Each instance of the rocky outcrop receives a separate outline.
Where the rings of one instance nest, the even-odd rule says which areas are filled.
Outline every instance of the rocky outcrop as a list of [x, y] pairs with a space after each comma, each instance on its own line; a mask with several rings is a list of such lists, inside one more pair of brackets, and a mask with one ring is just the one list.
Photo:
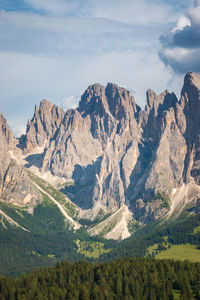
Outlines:
[[11, 147], [16, 143], [16, 139], [15, 139], [11, 130], [8, 125], [6, 120], [0, 112], [0, 142], [1, 150], [7, 149], [9, 145]]
[[125, 205], [132, 211], [134, 218], [143, 223], [150, 222], [166, 215], [171, 205], [172, 194], [175, 189], [179, 190], [184, 184], [200, 185], [200, 117], [200, 76], [190, 72], [185, 77], [180, 102], [175, 95], [166, 90], [158, 96], [153, 90], [147, 90], [147, 102], [143, 112], [127, 90], [110, 83], [106, 87], [96, 84], [89, 86], [81, 98], [78, 108], [64, 112], [58, 107], [45, 100], [41, 102], [39, 110], [36, 106], [33, 119], [28, 122], [24, 148], [24, 152], [31, 154], [38, 147], [43, 147], [44, 151], [41, 155], [40, 173], [44, 174], [50, 171], [52, 175], [60, 177], [66, 181], [66, 185], [63, 189], [71, 199], [84, 210], [82, 217], [96, 218], [99, 214], [103, 215], [115, 212]]
[[200, 116], [200, 76], [194, 73], [188, 72], [185, 77], [184, 84], [181, 95], [180, 105], [183, 113], [184, 125], [182, 128], [183, 135], [186, 141], [187, 145], [187, 154], [185, 162], [184, 179], [187, 182], [189, 182], [192, 176], [197, 184], [200, 185]]
[[14, 160], [11, 160], [7, 168], [3, 174], [2, 173], [1, 181], [0, 200], [9, 203], [22, 207], [27, 207], [32, 208], [40, 202], [42, 201], [42, 198], [40, 194], [36, 189], [26, 172], [25, 172], [21, 166], [17, 164]]
[[13, 158], [13, 151], [16, 147], [17, 141], [14, 137], [4, 117], [0, 113], [0, 149], [1, 147], [0, 156], [0, 200], [4, 201], [20, 206], [33, 206], [41, 200], [41, 197], [37, 191], [33, 186], [28, 176], [21, 165], [18, 164]]
[[[54, 175], [66, 178], [66, 181], [73, 181], [76, 187], [80, 192], [78, 197], [73, 197], [75, 202], [85, 209], [91, 209], [90, 217], [95, 217], [101, 209], [106, 213], [113, 212], [120, 208], [125, 202], [124, 186], [128, 186], [131, 172], [131, 167], [136, 163], [137, 155], [137, 143], [140, 138], [141, 133], [138, 124], [140, 109], [135, 102], [134, 98], [130, 95], [128, 91], [113, 84], [108, 84], [106, 88], [98, 84], [95, 84], [87, 89], [82, 97], [77, 110], [71, 110], [67, 111], [56, 133], [45, 150], [43, 164], [41, 170], [43, 172], [50, 170]], [[135, 153], [132, 157], [133, 152]]]
[[[176, 115], [176, 108], [178, 104], [178, 100], [174, 94], [167, 91], [157, 96], [152, 90], [147, 90], [147, 101], [145, 109], [141, 114], [140, 121], [142, 132], [141, 138], [138, 144], [138, 158], [135, 166], [132, 170], [132, 172], [129, 186], [127, 190], [127, 196], [129, 203], [133, 210], [137, 209], [134, 202], [138, 199], [142, 199], [146, 202], [151, 200], [158, 191], [164, 192], [169, 195], [174, 187], [182, 184], [182, 177], [184, 166], [184, 161], [186, 153], [186, 144], [181, 132], [177, 124]], [[154, 202], [149, 205], [153, 208]]]
[[39, 109], [36, 105], [34, 115], [31, 121], [28, 121], [26, 132], [25, 139], [23, 147], [25, 153], [30, 152], [37, 147], [43, 147], [48, 144], [49, 140], [53, 137], [59, 127], [62, 120], [64, 116], [64, 111], [57, 106], [52, 104], [52, 103], [47, 100], [43, 100], [40, 104]]

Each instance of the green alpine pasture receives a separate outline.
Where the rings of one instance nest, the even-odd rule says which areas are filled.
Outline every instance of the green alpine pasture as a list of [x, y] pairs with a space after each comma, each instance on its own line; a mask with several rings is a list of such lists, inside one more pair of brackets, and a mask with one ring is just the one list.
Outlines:
[[195, 245], [187, 244], [182, 244], [180, 245], [172, 245], [169, 249], [162, 251], [161, 251], [157, 254], [155, 256], [156, 259], [165, 259], [184, 260], [189, 260], [193, 262], [200, 262], [200, 250], [197, 249]]
[[88, 258], [99, 258], [99, 256], [110, 251], [110, 249], [105, 249], [104, 247], [104, 243], [100, 242], [83, 241], [77, 240], [76, 243], [78, 250], [78, 252]]

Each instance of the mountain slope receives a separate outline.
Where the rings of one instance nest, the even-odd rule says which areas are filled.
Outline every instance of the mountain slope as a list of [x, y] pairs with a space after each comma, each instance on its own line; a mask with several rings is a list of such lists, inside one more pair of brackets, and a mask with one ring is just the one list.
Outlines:
[[127, 206], [132, 213], [134, 219], [143, 224], [149, 223], [177, 210], [172, 208], [177, 204], [177, 192], [189, 184], [190, 195], [194, 189], [195, 197], [191, 196], [185, 192], [186, 202], [196, 205], [199, 195], [198, 185], [199, 167], [199, 110], [200, 76], [189, 71], [185, 77], [180, 102], [174, 94], [166, 90], [158, 96], [153, 90], [147, 90], [147, 102], [143, 112], [127, 90], [110, 83], [106, 87], [96, 84], [89, 86], [81, 98], [78, 108], [64, 112], [56, 106], [45, 100], [41, 102], [39, 109], [35, 108], [34, 118], [28, 122], [26, 135], [20, 145], [30, 163], [26, 167], [37, 170], [37, 174], [51, 183], [54, 177], [54, 183], [63, 182], [62, 191], [77, 205], [81, 208], [81, 218], [87, 218], [93, 220], [101, 215], [113, 214], [123, 206]]
[[[88, 233], [93, 236], [97, 235], [109, 239], [125, 239], [145, 226], [160, 221], [171, 223], [185, 213], [192, 214], [199, 214], [200, 198], [200, 160], [199, 156], [200, 142], [200, 125], [199, 121], [200, 109], [200, 75], [190, 72], [186, 74], [180, 100], [175, 95], [167, 90], [158, 95], [152, 90], [147, 90], [147, 99], [145, 109], [141, 109], [127, 90], [109, 82], [106, 87], [96, 84], [89, 86], [82, 96], [77, 109], [71, 109], [65, 112], [60, 108], [46, 100], [41, 101], [39, 108], [35, 107], [34, 115], [27, 125], [26, 134], [19, 139], [15, 139], [4, 117], [0, 114], [0, 186], [1, 222], [2, 230], [12, 229], [27, 230], [32, 234], [35, 229], [35, 212], [42, 207], [41, 211], [49, 213], [52, 218], [55, 212], [55, 222], [51, 219], [54, 229], [54, 234], [61, 230], [68, 234], [70, 228], [75, 240], [76, 233], [72, 231], [81, 231], [88, 239]], [[45, 229], [39, 226], [37, 233], [41, 230], [48, 231], [48, 226], [45, 222]], [[62, 225], [56, 229], [60, 217]]]
[[1, 201], [8, 202], [16, 205], [21, 206], [29, 205], [30, 209], [35, 205], [41, 201], [40, 195], [37, 191], [32, 185], [29, 178], [21, 165], [17, 163], [15, 159], [13, 159], [12, 150], [16, 148], [17, 141], [14, 137], [4, 117], [0, 113], [0, 149], [1, 147], [0, 156], [0, 197]]
[[200, 149], [200, 75], [190, 72], [186, 74], [180, 100], [167, 90], [159, 95], [148, 89], [145, 110], [141, 109], [127, 90], [110, 83], [106, 87], [96, 84], [89, 86], [81, 98], [77, 109], [71, 109], [65, 112], [57, 106], [46, 100], [42, 101], [39, 108], [35, 107], [34, 116], [28, 123], [26, 133], [19, 140], [15, 139], [4, 117], [0, 114], [0, 269], [2, 274], [17, 275], [23, 272], [27, 272], [36, 267], [53, 265], [58, 261], [67, 259], [72, 261], [84, 259], [105, 261], [122, 256], [147, 256], [166, 255], [166, 248], [188, 243], [195, 253], [199, 253], [200, 227]]

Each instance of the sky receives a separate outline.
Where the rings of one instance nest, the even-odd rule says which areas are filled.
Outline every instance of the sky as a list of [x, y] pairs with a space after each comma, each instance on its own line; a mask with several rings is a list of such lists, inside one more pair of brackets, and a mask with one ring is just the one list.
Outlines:
[[149, 87], [159, 94], [166, 89], [174, 91], [179, 98], [184, 76], [187, 71], [200, 72], [200, 0], [108, 0], [0, 0], [0, 110], [6, 118], [15, 135], [19, 137], [25, 131], [27, 120], [32, 118], [35, 104], [38, 105], [42, 99], [46, 99], [66, 109], [77, 106], [81, 95], [88, 86], [95, 83], [106, 85], [110, 81], [130, 90], [139, 105], [144, 107], [146, 99], [146, 91]]

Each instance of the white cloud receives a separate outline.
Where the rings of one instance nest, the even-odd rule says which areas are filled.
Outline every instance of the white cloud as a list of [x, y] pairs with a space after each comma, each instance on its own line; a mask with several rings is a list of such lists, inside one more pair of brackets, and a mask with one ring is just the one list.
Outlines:
[[200, 2], [199, 5], [197, 2], [195, 6], [195, 7], [192, 8], [188, 10], [187, 15], [191, 21], [191, 22], [193, 26], [196, 25], [200, 25]]
[[184, 73], [190, 71], [200, 72], [200, 1], [195, 1], [193, 7], [187, 10], [185, 16], [180, 18], [177, 23], [177, 24], [171, 31], [166, 34], [161, 36], [162, 49], [160, 53], [160, 56], [164, 63], [178, 73]]
[[81, 91], [86, 89], [88, 85], [98, 82], [104, 85], [108, 82], [115, 82], [121, 86], [134, 87], [134, 93], [138, 103], [144, 106], [145, 96], [145, 90], [150, 87], [155, 89], [158, 93], [165, 89], [171, 75], [163, 66], [157, 54], [159, 47], [158, 37], [163, 31], [166, 25], [164, 23], [174, 19], [178, 12], [171, 12], [173, 7], [160, 0], [139, 0], [126, 0], [122, 1], [116, 0], [104, 1], [88, 0], [84, 1], [76, 0], [56, 0], [26, 0], [27, 4], [34, 8], [34, 13], [0, 11], [0, 63], [1, 67], [0, 80], [0, 109], [9, 120], [18, 120], [11, 126], [23, 129], [27, 119], [32, 117], [34, 107], [41, 99], [45, 98], [55, 103], [61, 103], [65, 109], [78, 104], [78, 97], [73, 95], [79, 95]]
[[183, 30], [186, 26], [191, 26], [191, 22], [189, 18], [188, 20], [188, 18], [184, 16], [182, 17], [178, 20], [176, 26], [170, 31], [174, 33], [174, 32]]
[[171, 67], [177, 72], [179, 72], [185, 74], [187, 71], [200, 72], [200, 49], [189, 49], [183, 48], [175, 47], [171, 49], [169, 48], [163, 49], [163, 52], [161, 53], [161, 57], [165, 64]]
[[134, 86], [137, 90], [134, 95], [137, 101], [140, 105], [144, 105], [145, 99], [145, 91], [150, 87], [156, 90], [158, 93], [165, 89], [167, 83], [170, 78], [170, 74], [166, 73], [156, 53], [154, 53], [149, 49], [144, 52], [138, 51], [127, 53], [128, 52], [116, 53], [114, 52], [105, 54], [101, 56], [75, 57], [51, 57], [37, 57], [25, 54], [0, 53], [0, 63], [1, 67], [0, 80], [0, 89], [1, 93], [0, 100], [0, 109], [8, 120], [18, 120], [11, 124], [14, 129], [16, 123], [18, 127], [22, 128], [33, 115], [34, 105], [39, 103], [43, 98], [47, 99], [56, 104], [61, 103], [65, 110], [77, 104], [80, 98], [71, 95], [80, 95], [89, 85], [97, 82], [106, 85], [107, 82], [114, 82], [121, 86], [125, 86], [130, 87]]
[[69, 96], [60, 101], [59, 106], [63, 108], [63, 110], [73, 109], [77, 108], [79, 102], [81, 97], [81, 94], [80, 96], [76, 96], [72, 95], [73, 96]]

